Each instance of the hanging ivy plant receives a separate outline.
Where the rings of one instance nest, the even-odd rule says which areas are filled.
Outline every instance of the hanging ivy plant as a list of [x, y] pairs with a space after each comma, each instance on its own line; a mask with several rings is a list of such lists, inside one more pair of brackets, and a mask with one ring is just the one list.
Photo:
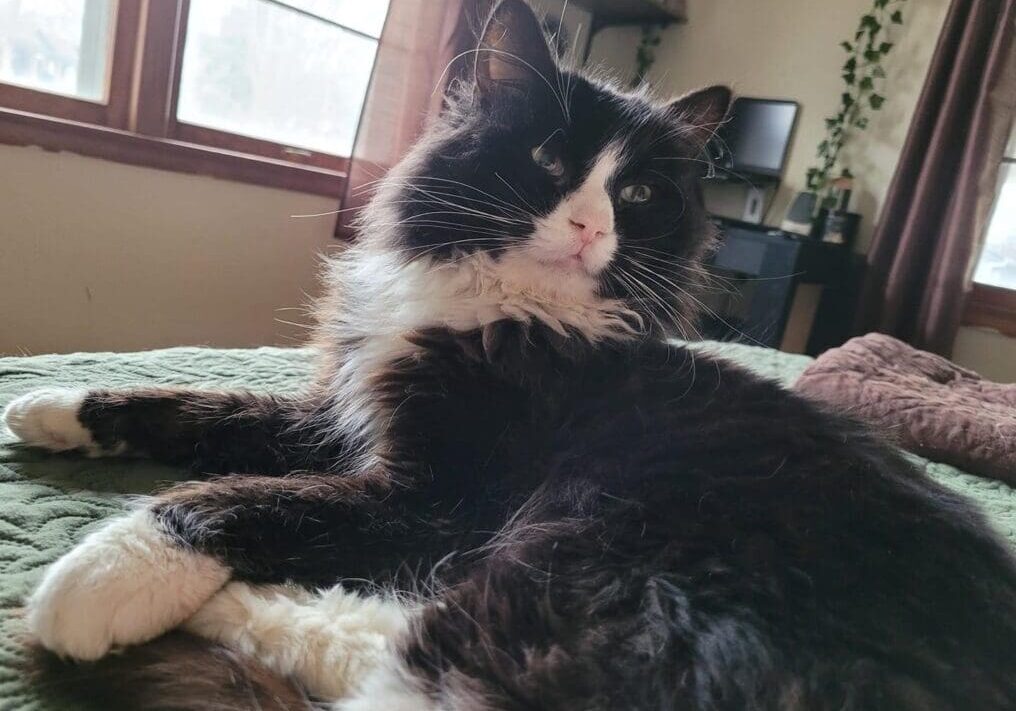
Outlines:
[[[902, 5], [908, 0], [874, 0], [872, 10], [862, 17], [852, 40], [844, 40], [840, 45], [848, 56], [842, 68], [842, 76], [845, 86], [837, 113], [825, 119], [826, 134], [817, 149], [818, 165], [809, 168], [807, 172], [807, 188], [817, 193], [828, 191], [822, 202], [822, 207], [830, 207], [836, 202], [831, 187], [842, 149], [849, 137], [852, 129], [864, 131], [869, 123], [870, 111], [880, 111], [886, 100], [884, 86], [885, 72], [881, 61], [893, 50], [894, 44], [888, 40], [891, 25], [903, 25]], [[839, 177], [853, 178], [848, 167], [840, 167]]]
[[661, 43], [661, 26], [657, 24], [647, 24], [642, 26], [641, 38], [636, 50], [636, 71], [631, 83], [632, 88], [639, 86], [644, 80], [649, 70], [655, 62], [655, 48]]

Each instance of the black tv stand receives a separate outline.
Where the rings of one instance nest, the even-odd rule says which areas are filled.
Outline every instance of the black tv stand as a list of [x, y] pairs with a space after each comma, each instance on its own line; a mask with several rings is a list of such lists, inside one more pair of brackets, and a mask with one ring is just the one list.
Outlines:
[[753, 224], [726, 218], [713, 218], [722, 235], [721, 245], [709, 261], [710, 267], [722, 274], [752, 281], [752, 293], [740, 317], [725, 318], [722, 313], [708, 325], [707, 336], [778, 348], [782, 343], [797, 287], [801, 284], [820, 284], [823, 289], [817, 312], [808, 336], [806, 352], [813, 355], [843, 342], [849, 337], [855, 291], [861, 260], [845, 246], [826, 243], [792, 234], [770, 226]]

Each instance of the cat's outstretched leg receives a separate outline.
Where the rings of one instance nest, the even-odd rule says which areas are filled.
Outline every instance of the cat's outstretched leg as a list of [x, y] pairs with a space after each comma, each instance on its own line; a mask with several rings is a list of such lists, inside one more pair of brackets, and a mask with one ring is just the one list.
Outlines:
[[233, 473], [282, 474], [299, 469], [319, 470], [342, 457], [342, 443], [315, 440], [315, 400], [311, 397], [286, 397], [237, 392], [217, 392], [180, 389], [147, 388], [127, 391], [46, 389], [33, 391], [12, 401], [2, 416], [8, 428], [27, 445], [54, 451], [80, 450], [90, 456], [141, 455], [170, 463], [188, 466], [198, 473]]
[[339, 700], [361, 685], [370, 672], [393, 658], [395, 648], [407, 632], [417, 605], [391, 595], [362, 595], [338, 586], [315, 592], [290, 585], [259, 586], [232, 581], [183, 624], [184, 629], [254, 659], [277, 674], [295, 680], [314, 698], [324, 701]]
[[386, 566], [398, 565], [419, 542], [427, 523], [402, 512], [388, 476], [380, 472], [351, 476], [234, 477], [182, 485], [155, 497], [145, 508], [119, 518], [85, 538], [80, 545], [58, 561], [48, 571], [28, 603], [28, 627], [45, 647], [59, 654], [80, 659], [97, 659], [115, 646], [136, 644], [155, 637], [189, 618], [231, 578], [273, 583], [294, 580], [319, 584], [345, 578], [365, 578], [384, 575]]

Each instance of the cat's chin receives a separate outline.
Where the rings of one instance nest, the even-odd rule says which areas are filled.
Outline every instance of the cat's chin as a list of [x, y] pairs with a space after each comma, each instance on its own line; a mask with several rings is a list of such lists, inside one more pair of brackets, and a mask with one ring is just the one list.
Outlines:
[[518, 290], [555, 296], [573, 302], [589, 302], [596, 301], [598, 297], [599, 280], [580, 257], [572, 257], [553, 259], [524, 252], [515, 253], [509, 252], [500, 257], [496, 270], [499, 278], [506, 284]]
[[588, 267], [581, 255], [574, 254], [566, 257], [550, 260], [541, 260], [541, 263], [545, 266], [567, 274], [573, 272], [583, 273], [591, 276], [595, 276], [594, 272]]

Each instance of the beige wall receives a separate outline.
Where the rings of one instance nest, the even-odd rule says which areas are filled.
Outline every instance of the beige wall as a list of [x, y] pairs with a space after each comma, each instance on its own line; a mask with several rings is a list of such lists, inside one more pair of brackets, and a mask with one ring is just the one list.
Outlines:
[[[823, 134], [825, 117], [835, 111], [842, 88], [839, 70], [846, 56], [838, 42], [850, 37], [861, 15], [872, 6], [871, 0], [688, 0], [689, 23], [666, 29], [649, 78], [662, 95], [676, 95], [714, 83], [729, 83], [741, 95], [796, 99], [801, 105], [796, 135], [788, 157], [785, 180], [766, 222], [778, 225], [792, 196], [804, 188], [806, 169], [813, 164], [815, 149]], [[845, 150], [847, 163], [858, 178], [852, 207], [864, 215], [858, 250], [866, 251], [874, 224], [893, 173], [949, 0], [918, 0], [904, 6], [905, 26], [893, 28], [895, 47], [885, 61], [887, 102], [881, 112], [873, 112], [871, 124]], [[988, 332], [963, 328], [956, 342], [955, 360], [1000, 380], [1016, 381], [1016, 340]], [[594, 40], [590, 61], [632, 72], [634, 65], [634, 45], [639, 39], [639, 29], [624, 28], [602, 31]], [[742, 188], [731, 186], [712, 191], [710, 206], [734, 217], [740, 216]], [[801, 324], [794, 323], [788, 331], [800, 335]]]
[[[871, 0], [839, 0], [821, 3], [810, 0], [688, 0], [688, 24], [670, 26], [664, 33], [649, 80], [664, 94], [677, 95], [709, 84], [726, 82], [740, 95], [794, 99], [801, 104], [795, 138], [789, 152], [784, 181], [767, 221], [778, 224], [792, 196], [804, 188], [806, 169], [815, 162], [815, 150], [824, 133], [824, 118], [836, 110], [842, 89], [839, 70], [847, 57], [838, 42], [851, 36], [860, 18], [871, 6]], [[857, 135], [847, 153], [849, 166], [858, 177], [852, 206], [864, 216], [859, 247], [865, 247], [889, 183], [949, 0], [921, 0], [905, 6], [906, 25], [892, 28], [895, 47], [886, 60], [886, 93], [889, 98], [882, 111], [873, 113], [870, 129]], [[632, 67], [638, 29], [622, 29], [600, 32], [594, 43], [591, 59], [615, 67]], [[735, 184], [716, 202], [736, 204], [738, 217], [743, 189]]]
[[981, 374], [985, 377], [999, 382], [1016, 383], [1016, 338], [1010, 338], [988, 329], [964, 327], [960, 329], [954, 345], [953, 360], [960, 364]]
[[295, 219], [289, 216], [335, 209], [332, 199], [114, 163], [33, 148], [0, 146], [0, 354], [143, 349], [186, 344], [237, 346], [294, 343], [302, 329], [282, 322], [306, 320], [291, 307], [300, 307], [315, 290], [316, 254], [329, 247], [334, 217]]

